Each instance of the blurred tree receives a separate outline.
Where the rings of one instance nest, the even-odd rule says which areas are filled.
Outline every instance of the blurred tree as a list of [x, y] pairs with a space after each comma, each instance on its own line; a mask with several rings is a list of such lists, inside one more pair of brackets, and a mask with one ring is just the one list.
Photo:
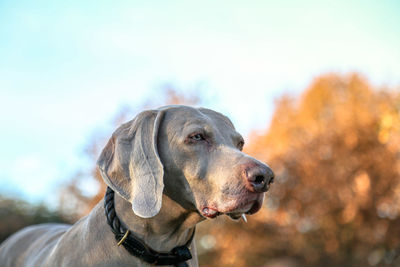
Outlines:
[[384, 264], [392, 264], [399, 253], [400, 234], [400, 95], [398, 91], [381, 90], [374, 88], [364, 79], [358, 75], [341, 76], [332, 74], [317, 78], [300, 98], [283, 97], [277, 102], [275, 112], [269, 129], [263, 133], [253, 134], [246, 152], [268, 163], [276, 173], [276, 182], [267, 196], [265, 208], [258, 214], [250, 217], [247, 225], [243, 225], [227, 222], [214, 225], [208, 233], [215, 241], [214, 249], [203, 252], [210, 255], [200, 265], [205, 266], [362, 266]]
[[67, 217], [61, 215], [59, 212], [50, 210], [43, 205], [34, 205], [21, 200], [8, 198], [0, 195], [0, 243], [4, 240], [10, 235], [24, 227], [34, 224], [44, 223], [49, 222], [55, 222], [68, 223], [69, 221]]
[[[276, 181], [266, 199], [264, 208], [258, 213], [250, 217], [247, 224], [237, 223], [224, 218], [209, 220], [199, 225], [197, 238], [200, 266], [363, 266], [393, 263], [399, 252], [400, 230], [400, 92], [374, 88], [363, 78], [356, 74], [344, 76], [331, 74], [317, 78], [300, 97], [284, 96], [277, 101], [276, 108], [270, 127], [264, 132], [252, 134], [245, 151], [268, 163], [276, 173]], [[105, 186], [97, 171], [94, 163], [111, 132], [101, 135], [97, 135], [89, 142], [85, 153], [91, 163], [89, 170], [81, 170], [64, 190], [61, 203], [62, 210], [73, 212], [77, 218], [87, 213], [104, 195]], [[158, 104], [194, 104], [200, 100], [193, 95], [187, 96], [170, 88]], [[134, 116], [131, 109], [123, 109], [116, 118], [112, 128]], [[96, 194], [87, 194], [82, 189], [82, 181], [91, 180]]]

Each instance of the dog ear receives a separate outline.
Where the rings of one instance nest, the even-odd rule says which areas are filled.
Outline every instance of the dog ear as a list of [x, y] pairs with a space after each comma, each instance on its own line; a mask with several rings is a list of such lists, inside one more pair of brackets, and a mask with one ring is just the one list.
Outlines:
[[164, 111], [151, 110], [140, 113], [135, 119], [122, 125], [116, 130], [103, 150], [97, 162], [101, 175], [107, 184], [124, 198], [132, 203], [132, 208], [135, 214], [141, 217], [146, 218], [153, 217], [160, 211], [162, 203], [162, 195], [164, 186], [163, 179], [163, 166], [159, 157], [157, 147], [157, 140], [160, 124], [163, 117]]

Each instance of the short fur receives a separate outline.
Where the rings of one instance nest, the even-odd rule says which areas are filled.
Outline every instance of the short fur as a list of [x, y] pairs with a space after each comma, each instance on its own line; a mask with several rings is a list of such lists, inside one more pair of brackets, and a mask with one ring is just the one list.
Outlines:
[[[120, 126], [113, 134], [99, 157], [98, 166], [105, 181], [115, 192], [116, 211], [121, 220], [135, 235], [155, 250], [162, 252], [170, 251], [174, 247], [185, 244], [197, 223], [207, 218], [212, 218], [225, 213], [236, 220], [244, 213], [253, 213], [259, 210], [269, 183], [259, 191], [252, 186], [253, 181], [249, 174], [256, 171], [272, 181], [273, 173], [266, 165], [241, 152], [242, 138], [235, 130], [230, 120], [221, 114], [208, 109], [179, 106], [168, 106], [155, 110], [144, 111], [131, 121]], [[73, 225], [53, 224], [44, 224], [27, 227], [8, 238], [0, 247], [0, 266], [151, 266], [128, 253], [123, 247], [118, 247], [104, 215], [103, 202], [100, 202], [89, 215], [83, 218]], [[194, 258], [188, 262], [190, 266], [198, 266], [195, 245], [192, 241], [191, 250]]]

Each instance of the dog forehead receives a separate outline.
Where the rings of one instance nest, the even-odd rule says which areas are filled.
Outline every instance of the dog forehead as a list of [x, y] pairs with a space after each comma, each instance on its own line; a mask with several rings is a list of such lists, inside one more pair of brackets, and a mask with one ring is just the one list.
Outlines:
[[197, 125], [199, 127], [208, 128], [212, 127], [213, 128], [220, 129], [222, 128], [226, 131], [231, 131], [235, 132], [235, 128], [233, 124], [228, 117], [220, 113], [210, 109], [204, 108], [197, 108], [188, 106], [174, 105], [172, 106], [166, 106], [159, 109], [166, 111], [165, 119], [168, 124], [173, 127], [183, 127], [179, 129], [187, 127], [192, 127]]

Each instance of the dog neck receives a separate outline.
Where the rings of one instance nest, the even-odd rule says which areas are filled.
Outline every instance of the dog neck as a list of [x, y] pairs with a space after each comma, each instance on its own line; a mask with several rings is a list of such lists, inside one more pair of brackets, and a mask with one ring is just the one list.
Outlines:
[[167, 196], [163, 194], [163, 204], [159, 213], [155, 216], [151, 218], [142, 218], [134, 214], [131, 207], [131, 204], [117, 194], [115, 194], [115, 209], [117, 215], [121, 221], [131, 232], [135, 236], [140, 239], [153, 249], [159, 251], [169, 251], [175, 247], [186, 244], [193, 232], [195, 225], [205, 219], [196, 212], [186, 210], [177, 203]]

